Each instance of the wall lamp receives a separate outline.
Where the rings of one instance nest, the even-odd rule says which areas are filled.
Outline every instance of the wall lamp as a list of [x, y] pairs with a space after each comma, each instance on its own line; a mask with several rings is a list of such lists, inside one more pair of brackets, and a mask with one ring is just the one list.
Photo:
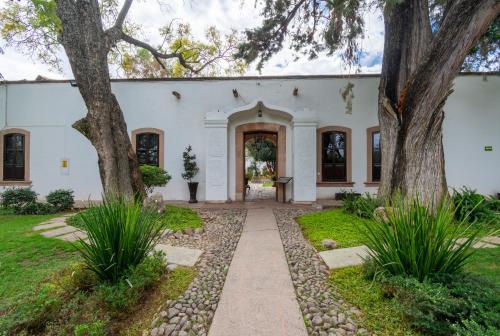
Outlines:
[[172, 94], [178, 99], [182, 98], [181, 97], [181, 94], [180, 93], [176, 91], [172, 91]]

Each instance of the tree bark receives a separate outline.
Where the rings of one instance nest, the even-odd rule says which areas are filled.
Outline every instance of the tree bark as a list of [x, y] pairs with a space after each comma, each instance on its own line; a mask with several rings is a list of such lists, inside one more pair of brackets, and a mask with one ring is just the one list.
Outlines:
[[97, 0], [85, 1], [57, 0], [57, 14], [61, 21], [62, 29], [60, 36], [60, 41], [66, 52], [81, 95], [87, 107], [87, 115], [82, 119], [76, 122], [73, 127], [88, 138], [97, 151], [99, 171], [105, 194], [122, 194], [127, 197], [138, 196], [144, 196], [144, 187], [138, 167], [138, 162], [131, 144], [123, 114], [119, 104], [111, 89], [108, 65], [108, 54], [114, 40], [104, 31]]
[[449, 94], [453, 83], [468, 52], [500, 12], [500, 0], [457, 0], [452, 3], [445, 16], [438, 31], [433, 35], [430, 24], [428, 0], [407, 0], [399, 4], [386, 6], [384, 11], [385, 29], [384, 53], [379, 91], [379, 117], [382, 145], [382, 176], [379, 194], [387, 198], [397, 191], [412, 197], [418, 195], [424, 202], [437, 202], [447, 193], [447, 185], [445, 175], [445, 163], [442, 139], [442, 126], [444, 118], [443, 107]]

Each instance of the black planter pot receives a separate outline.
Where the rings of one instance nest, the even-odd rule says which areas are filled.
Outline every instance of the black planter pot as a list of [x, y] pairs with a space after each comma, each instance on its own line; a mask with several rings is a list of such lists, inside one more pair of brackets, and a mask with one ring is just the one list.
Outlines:
[[196, 196], [197, 194], [198, 182], [188, 182], [188, 185], [190, 194], [190, 198], [189, 203], [196, 203], [198, 202]]

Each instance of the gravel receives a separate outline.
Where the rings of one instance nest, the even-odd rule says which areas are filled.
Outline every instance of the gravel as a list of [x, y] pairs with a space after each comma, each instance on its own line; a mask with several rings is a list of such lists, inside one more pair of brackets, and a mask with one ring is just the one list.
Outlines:
[[319, 257], [316, 251], [303, 236], [300, 228], [294, 219], [307, 212], [307, 210], [293, 209], [274, 209], [276, 218], [297, 297], [298, 302], [304, 318], [309, 335], [333, 336], [340, 335], [355, 335], [366, 334], [365, 329], [358, 329], [354, 317], [357, 309], [349, 306], [339, 297], [334, 296], [329, 280], [329, 270]]
[[228, 269], [241, 234], [247, 210], [237, 209], [199, 209], [198, 212], [204, 222], [204, 229], [192, 235], [170, 235], [162, 239], [162, 243], [201, 249], [204, 251], [196, 267], [197, 275], [184, 294], [175, 300], [168, 300], [159, 312], [153, 317], [152, 330], [143, 334], [143, 336], [176, 336], [193, 335], [206, 336], [219, 301]]

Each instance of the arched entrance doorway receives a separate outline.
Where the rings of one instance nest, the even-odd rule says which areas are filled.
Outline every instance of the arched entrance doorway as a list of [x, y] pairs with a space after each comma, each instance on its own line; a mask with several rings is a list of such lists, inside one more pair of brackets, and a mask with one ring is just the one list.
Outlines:
[[[235, 132], [236, 140], [235, 138], [236, 150], [235, 156], [236, 170], [236, 183], [235, 198], [239, 201], [245, 200], [246, 189], [245, 182], [245, 142], [259, 135], [267, 137], [269, 139], [275, 139], [276, 143], [276, 176], [286, 176], [286, 126], [277, 124], [265, 122], [257, 122], [255, 123], [248, 123], [237, 126]], [[276, 190], [277, 195], [281, 195], [282, 190]]]

